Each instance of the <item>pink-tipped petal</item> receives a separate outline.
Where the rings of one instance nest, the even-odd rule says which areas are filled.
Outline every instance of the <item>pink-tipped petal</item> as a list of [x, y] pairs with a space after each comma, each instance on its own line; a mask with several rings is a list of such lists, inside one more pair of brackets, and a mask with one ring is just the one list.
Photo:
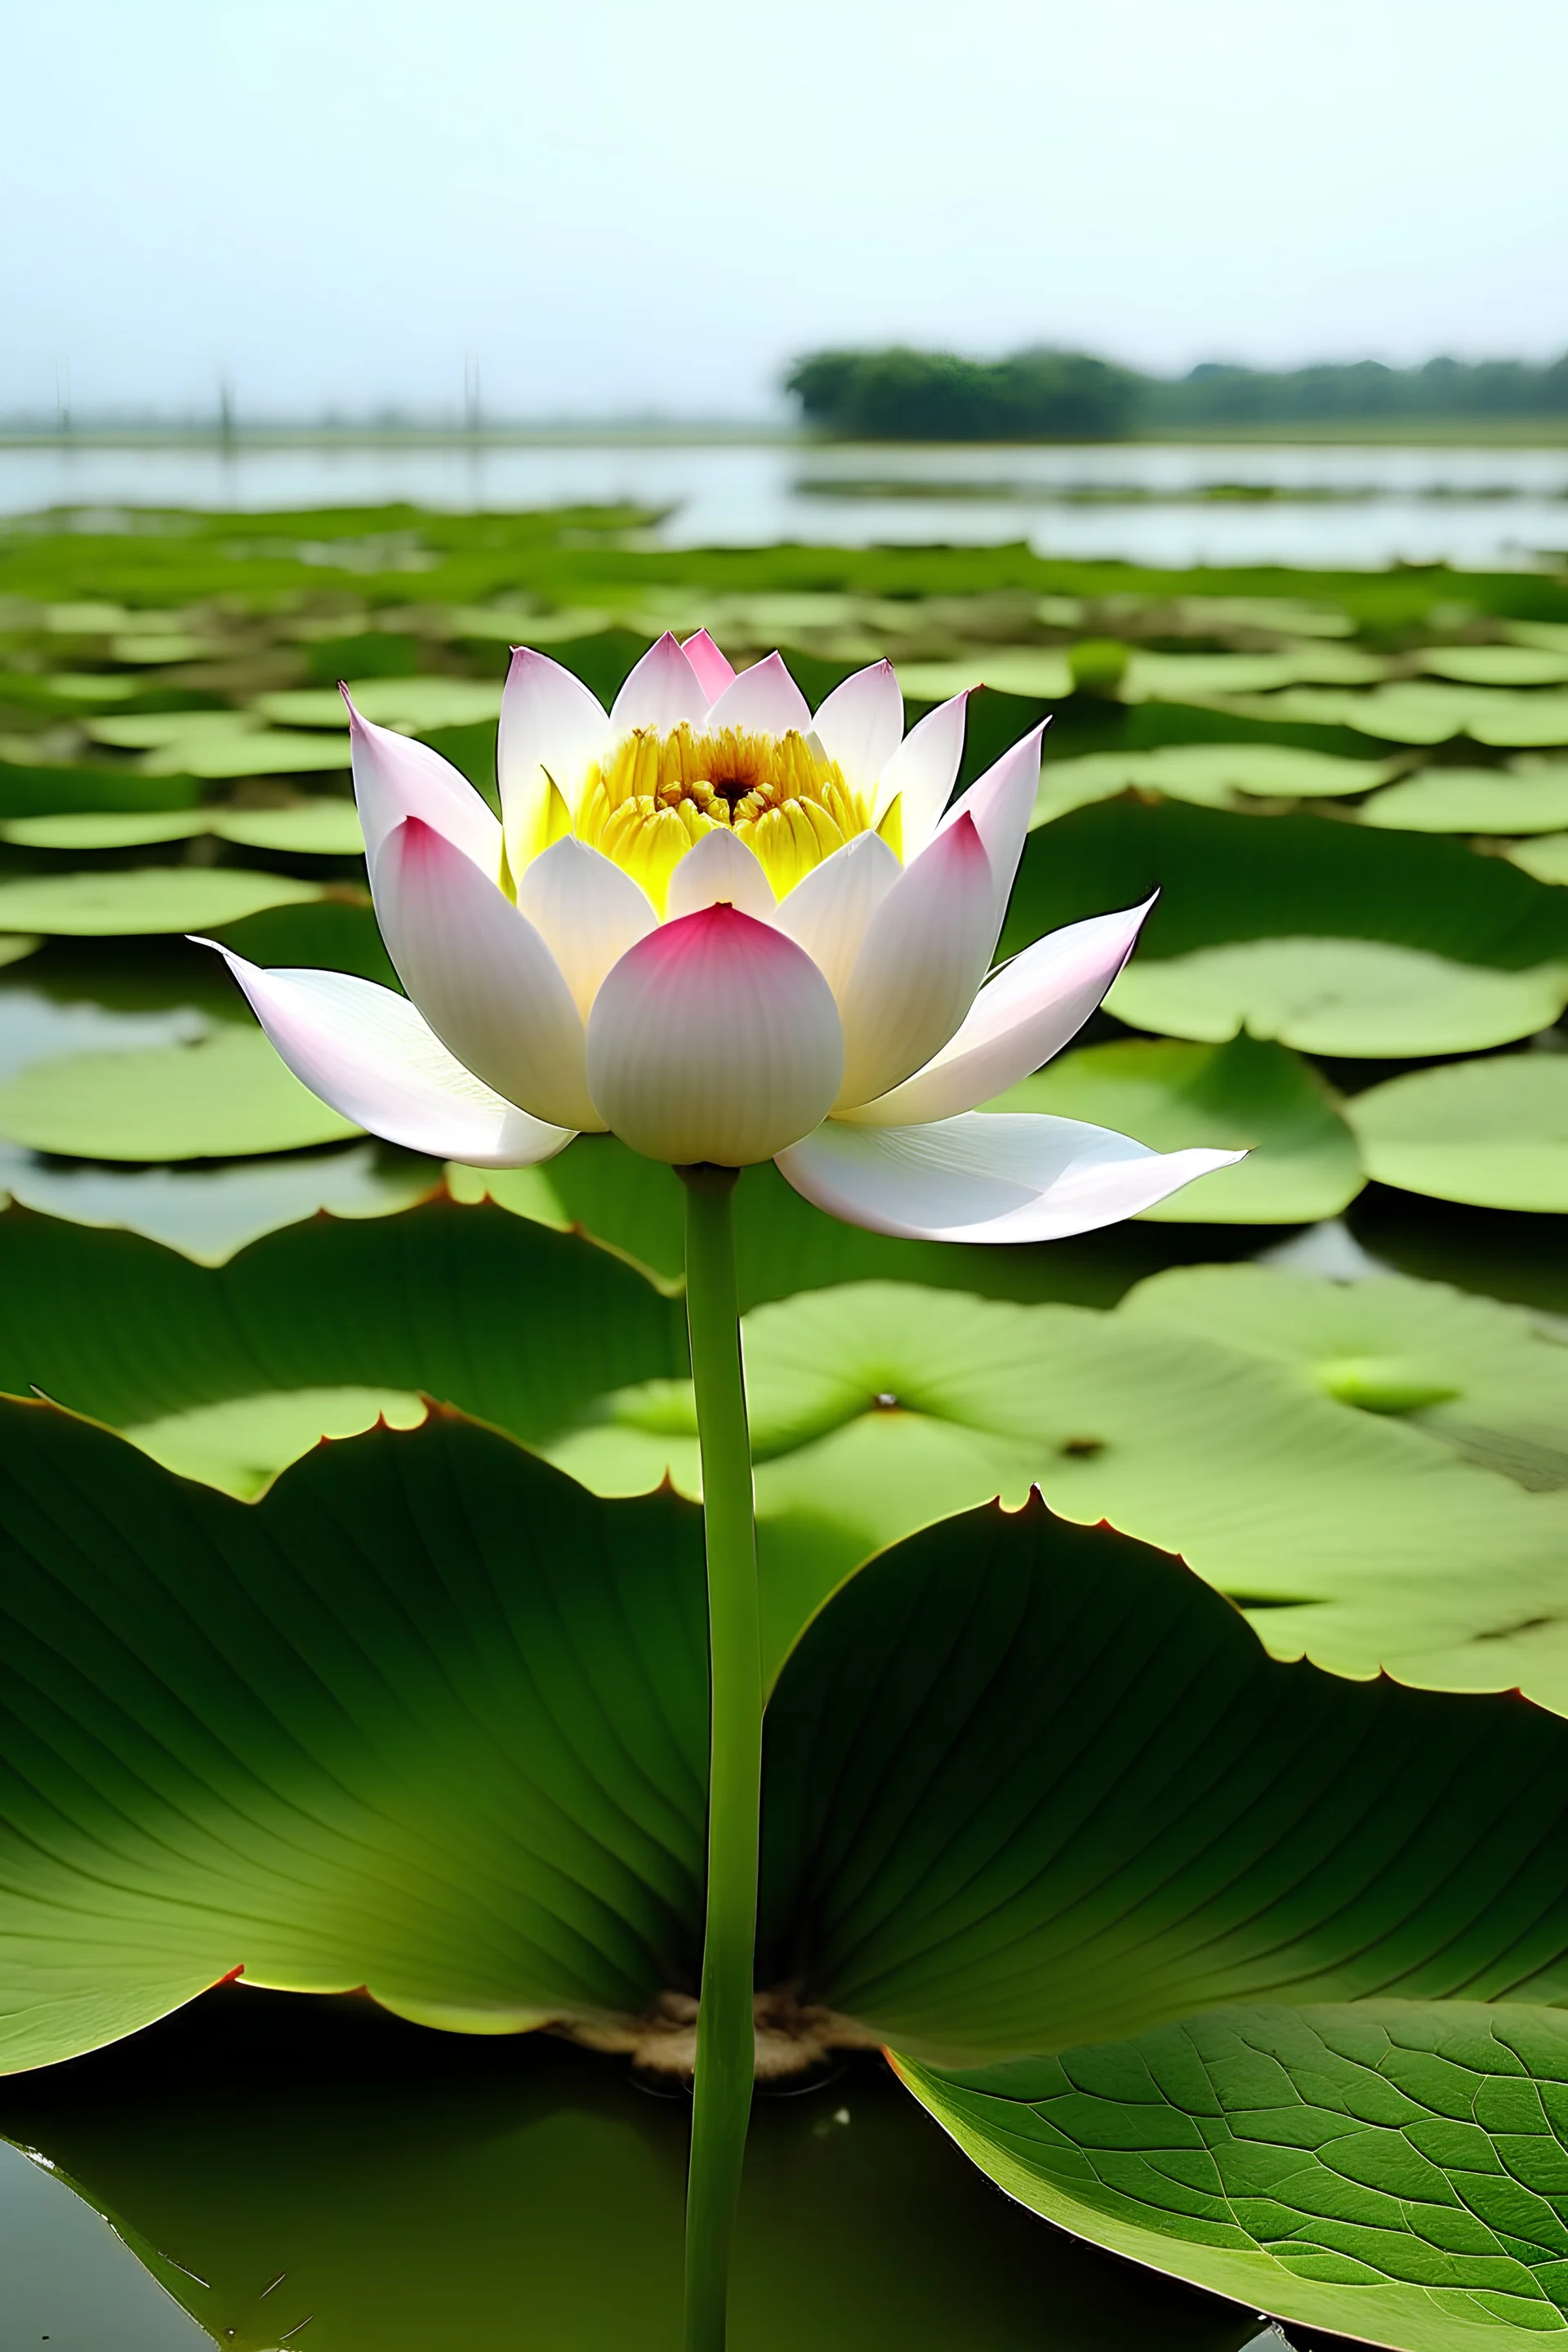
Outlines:
[[671, 876], [667, 899], [667, 919], [676, 919], [717, 904], [728, 904], [760, 921], [773, 921], [777, 909], [773, 890], [760, 862], [748, 845], [726, 827], [715, 825], [679, 860]]
[[709, 730], [737, 729], [776, 737], [792, 730], [805, 734], [813, 725], [808, 705], [776, 650], [750, 667], [740, 672], [714, 702], [705, 722]]
[[868, 807], [873, 804], [879, 778], [900, 745], [903, 734], [903, 702], [891, 663], [884, 659], [847, 677], [826, 698], [815, 715], [815, 730], [828, 757], [837, 762], [849, 785], [864, 796]]
[[624, 957], [601, 988], [588, 1027], [588, 1078], [601, 1118], [633, 1149], [653, 1159], [677, 1164], [746, 1165], [773, 1156], [818, 1125], [835, 1095], [843, 1061], [839, 1025], [831, 993], [811, 959], [776, 929], [729, 907], [718, 905], [661, 926]]
[[610, 735], [617, 739], [636, 730], [651, 729], [667, 731], [685, 720], [699, 728], [705, 723], [710, 702], [697, 671], [673, 634], [667, 632], [636, 664], [622, 685], [610, 712]]
[[813, 958], [837, 998], [843, 996], [874, 912], [900, 878], [901, 867], [892, 850], [875, 833], [856, 835], [798, 883], [780, 905], [774, 920]]
[[699, 682], [710, 702], [716, 699], [735, 678], [736, 671], [705, 628], [683, 642], [682, 649], [697, 676]]
[[500, 891], [429, 827], [409, 819], [385, 844], [375, 877], [377, 912], [389, 953], [406, 991], [441, 1042], [486, 1084], [540, 1119], [577, 1129], [600, 1128], [585, 1082], [584, 1023], [565, 979], [540, 932]]
[[928, 1065], [891, 1092], [845, 1115], [868, 1124], [904, 1126], [950, 1118], [992, 1098], [1044, 1065], [1068, 1043], [1100, 1002], [1131, 953], [1141, 926], [1154, 901], [1152, 898], [1139, 908], [1079, 922], [1041, 938], [984, 984], [959, 1031]]
[[996, 921], [999, 933], [1040, 785], [1040, 740], [1047, 722], [1042, 722], [1005, 753], [964, 793], [938, 830], [946, 831], [966, 815], [973, 817], [991, 861], [996, 889]]
[[552, 1157], [572, 1140], [573, 1129], [539, 1121], [488, 1088], [447, 1051], [407, 999], [366, 980], [332, 971], [261, 970], [214, 941], [202, 941], [222, 954], [282, 1061], [300, 1081], [345, 1117], [389, 1141], [437, 1158], [492, 1168], [527, 1166]]
[[904, 863], [911, 863], [933, 836], [954, 784], [963, 757], [968, 688], [928, 713], [910, 731], [882, 769], [873, 806], [873, 822], [879, 824], [895, 799], [900, 801], [900, 835]]
[[406, 817], [415, 815], [447, 839], [493, 880], [500, 871], [501, 828], [489, 805], [460, 772], [430, 747], [362, 718], [344, 688], [343, 698], [349, 710], [353, 784], [369, 866], [373, 869], [385, 837]]
[[1192, 1149], [1162, 1155], [1110, 1130], [1054, 1117], [973, 1113], [932, 1124], [898, 1128], [848, 1126], [834, 1120], [776, 1157], [789, 1183], [815, 1204], [844, 1221], [904, 1238], [987, 1244], [1040, 1242], [1088, 1232], [1132, 1217], [1194, 1179], [1245, 1157], [1239, 1152]]
[[922, 1067], [960, 1028], [984, 975], [995, 938], [994, 882], [990, 863], [973, 822], [967, 818], [940, 835], [887, 892], [870, 918], [858, 957], [838, 999], [846, 1047], [843, 1080], [836, 1108], [852, 1108], [879, 1097]]
[[559, 967], [584, 1024], [604, 977], [623, 954], [658, 924], [658, 914], [644, 892], [626, 872], [597, 850], [569, 835], [558, 840], [529, 866], [518, 884], [517, 908], [541, 935]]
[[509, 864], [518, 878], [551, 840], [552, 782], [569, 809], [574, 812], [584, 776], [608, 749], [609, 721], [597, 699], [571, 671], [529, 646], [514, 648], [503, 696], [497, 743], [497, 772], [505, 825]]

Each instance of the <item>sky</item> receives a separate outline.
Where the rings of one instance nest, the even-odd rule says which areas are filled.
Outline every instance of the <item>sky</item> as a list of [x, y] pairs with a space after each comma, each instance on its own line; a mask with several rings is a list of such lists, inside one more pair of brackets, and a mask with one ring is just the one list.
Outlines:
[[792, 354], [816, 347], [903, 341], [992, 355], [1034, 341], [1082, 347], [1166, 372], [1215, 357], [1269, 365], [1327, 358], [1560, 354], [1568, 345], [1568, 173], [1562, 167], [1568, 6], [1552, 0], [0, 0], [7, 88], [0, 171], [0, 412], [126, 408], [211, 413], [226, 376], [240, 416], [458, 410], [468, 368], [495, 416], [758, 418], [782, 410], [779, 379]]

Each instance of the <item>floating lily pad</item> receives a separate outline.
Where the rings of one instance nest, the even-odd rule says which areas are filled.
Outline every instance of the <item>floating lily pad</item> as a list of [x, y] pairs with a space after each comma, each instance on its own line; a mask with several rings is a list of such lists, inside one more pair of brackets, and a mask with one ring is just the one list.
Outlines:
[[342, 1440], [384, 1423], [390, 1428], [412, 1429], [425, 1421], [426, 1401], [405, 1391], [350, 1387], [281, 1391], [222, 1402], [140, 1424], [129, 1433], [142, 1452], [182, 1476], [198, 1479], [240, 1496], [255, 1496], [271, 1481], [279, 1461], [297, 1459], [324, 1440]]
[[190, 737], [176, 743], [143, 753], [140, 764], [144, 773], [177, 772], [206, 782], [288, 773], [321, 773], [348, 770], [351, 764], [347, 728], [340, 736], [267, 728]]
[[1568, 692], [1489, 690], [1438, 681], [1393, 683], [1362, 693], [1305, 688], [1291, 688], [1255, 706], [1261, 715], [1271, 706], [1274, 716], [1283, 721], [1346, 726], [1384, 740], [1420, 745], [1436, 744], [1465, 734], [1480, 743], [1521, 748], [1568, 743]]
[[1559, 2010], [1459, 2001], [1221, 2011], [1127, 2042], [976, 2071], [944, 2072], [894, 2059], [900, 2075], [967, 2154], [1015, 2200], [1088, 2241], [1285, 2319], [1294, 2341], [1297, 2323], [1411, 2352], [1498, 2352], [1563, 2329], [1560, 2250], [1568, 2233], [1555, 2116], [1568, 2074], [1568, 2021]]
[[137, 935], [205, 931], [271, 908], [317, 900], [322, 896], [320, 886], [292, 877], [226, 867], [192, 866], [37, 876], [0, 882], [0, 929], [79, 936]]
[[1360, 1410], [1398, 1417], [1452, 1445], [1460, 1454], [1540, 1492], [1568, 1486], [1568, 1346], [1528, 1309], [1395, 1275], [1336, 1284], [1258, 1265], [1173, 1268], [1136, 1286], [1118, 1311], [1130, 1319], [1192, 1332], [1296, 1368], [1306, 1387]]
[[1173, 745], [1047, 761], [1031, 824], [1037, 826], [1078, 807], [1109, 798], [1129, 788], [1157, 792], [1170, 798], [1223, 808], [1236, 807], [1243, 795], [1268, 798], [1313, 798], [1349, 795], [1368, 792], [1386, 780], [1385, 762], [1347, 759], [1283, 745], [1239, 743]]
[[1345, 1108], [1370, 1176], [1396, 1188], [1479, 1206], [1548, 1213], [1568, 1212], [1568, 1055], [1533, 1051], [1412, 1073], [1354, 1096]]
[[602, 633], [614, 625], [614, 616], [605, 609], [585, 607], [573, 608], [551, 614], [536, 614], [521, 610], [486, 606], [461, 606], [452, 613], [453, 633], [459, 639], [538, 646], [567, 642]]
[[1473, 1051], [1505, 1044], [1551, 1026], [1568, 1002], [1568, 962], [1516, 972], [1459, 963], [1386, 941], [1284, 938], [1237, 941], [1175, 958], [1135, 960], [1120, 977], [1106, 998], [1107, 1009], [1134, 1027], [1194, 1039], [1220, 1041], [1243, 1029], [1310, 1053], [1350, 1057], [1396, 1058]]
[[[499, 719], [502, 683], [438, 676], [416, 676], [403, 677], [375, 677], [352, 683], [351, 691], [362, 715], [374, 723], [411, 732], [454, 725], [470, 724]], [[292, 690], [263, 694], [252, 707], [264, 719], [289, 727], [347, 729], [347, 716], [342, 697], [334, 688]]]
[[943, 662], [899, 662], [896, 672], [904, 696], [918, 701], [941, 702], [958, 693], [984, 685], [994, 690], [1036, 701], [1065, 700], [1075, 689], [1067, 652], [1048, 648], [1004, 647]]
[[1420, 772], [1373, 794], [1360, 810], [1362, 822], [1380, 827], [1431, 833], [1464, 833], [1503, 835], [1549, 833], [1568, 824], [1568, 763], [1521, 773], [1497, 770], [1439, 767]]
[[88, 813], [11, 820], [0, 827], [5, 838], [23, 846], [83, 852], [132, 846], [208, 835], [247, 845], [292, 854], [352, 855], [363, 853], [363, 844], [355, 805], [350, 799], [321, 797], [284, 808], [235, 808], [217, 806], [176, 811]]
[[1553, 686], [1568, 683], [1568, 653], [1518, 646], [1432, 646], [1420, 654], [1420, 667], [1433, 676], [1458, 682], [1503, 688]]
[[38, 1151], [86, 1159], [149, 1162], [247, 1156], [333, 1142], [362, 1131], [318, 1099], [291, 1075], [259, 1029], [225, 1026], [192, 1044], [131, 1053], [80, 1055], [33, 1065], [0, 1091], [0, 1135]]
[[0, 966], [21, 961], [35, 950], [42, 943], [37, 937], [14, 933], [0, 934]]
[[121, 634], [111, 637], [109, 649], [111, 658], [129, 665], [146, 666], [164, 666], [189, 663], [216, 649], [209, 642], [185, 631], [169, 631]]
[[147, 751], [163, 749], [213, 738], [225, 739], [259, 732], [257, 720], [247, 712], [221, 709], [133, 713], [86, 721], [85, 731], [92, 740], [115, 749]]
[[1537, 880], [1556, 886], [1568, 885], [1568, 831], [1519, 844], [1507, 853], [1511, 862]]
[[1248, 1149], [1247, 1160], [1201, 1180], [1144, 1215], [1159, 1222], [1260, 1223], [1310, 1222], [1337, 1214], [1360, 1192], [1363, 1180], [1353, 1139], [1314, 1072], [1286, 1049], [1243, 1034], [1216, 1047], [1188, 1044], [1131, 1042], [1088, 1047], [1061, 1057], [987, 1108], [1043, 1112], [1112, 1128], [1163, 1151], [1198, 1146]]
[[1302, 645], [1270, 653], [1134, 653], [1121, 693], [1126, 700], [1159, 699], [1174, 703], [1235, 694], [1250, 694], [1309, 684], [1363, 686], [1383, 678], [1388, 667], [1383, 658], [1356, 647], [1310, 641]]

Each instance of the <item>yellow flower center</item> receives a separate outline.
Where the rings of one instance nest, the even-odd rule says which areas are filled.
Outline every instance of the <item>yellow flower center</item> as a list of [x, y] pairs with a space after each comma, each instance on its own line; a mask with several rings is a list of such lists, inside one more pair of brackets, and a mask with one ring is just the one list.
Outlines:
[[698, 840], [717, 825], [729, 828], [756, 854], [778, 898], [852, 837], [872, 829], [869, 807], [816, 741], [793, 730], [777, 738], [732, 729], [700, 734], [684, 721], [673, 730], [641, 730], [628, 736], [605, 763], [589, 771], [573, 821], [577, 836], [629, 871], [663, 915], [673, 868]]

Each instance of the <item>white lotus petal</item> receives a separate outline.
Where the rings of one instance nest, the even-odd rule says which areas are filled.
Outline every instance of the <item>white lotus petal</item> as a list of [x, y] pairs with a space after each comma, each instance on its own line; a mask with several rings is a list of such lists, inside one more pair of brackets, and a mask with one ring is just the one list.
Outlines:
[[805, 698], [776, 650], [749, 668], [742, 671], [716, 700], [705, 721], [710, 731], [733, 727], [776, 737], [794, 730], [805, 735], [812, 729], [811, 714]]
[[776, 928], [719, 904], [662, 926], [626, 954], [602, 986], [588, 1025], [588, 1076], [595, 1103], [612, 1129], [635, 1150], [664, 1162], [742, 1166], [770, 1157], [817, 1125], [834, 1097], [843, 1062], [839, 1024], [829, 989], [811, 960]]
[[672, 633], [667, 632], [636, 664], [622, 685], [610, 712], [610, 734], [615, 740], [638, 729], [670, 730], [685, 720], [700, 728], [705, 721], [710, 702], [694, 667]]
[[859, 952], [871, 917], [901, 874], [900, 861], [886, 843], [874, 833], [855, 836], [797, 883], [780, 906], [774, 919], [816, 961], [837, 998], [841, 997]]
[[715, 825], [679, 861], [672, 873], [667, 898], [667, 919], [674, 919], [719, 903], [732, 905], [759, 921], [773, 921], [778, 906], [763, 868], [748, 845], [725, 827]]
[[973, 817], [991, 861], [996, 886], [996, 919], [998, 933], [1012, 889], [1032, 813], [1038, 793], [1040, 772], [1040, 741], [1047, 722], [1043, 722], [1007, 751], [968, 789], [938, 828], [945, 832], [966, 814]]
[[378, 864], [375, 887], [377, 914], [389, 953], [406, 991], [443, 1044], [489, 1086], [539, 1118], [577, 1129], [599, 1129], [585, 1080], [584, 1024], [566, 981], [541, 934], [504, 895], [429, 827], [410, 818], [387, 840]]
[[845, 1069], [837, 1106], [851, 1107], [874, 1100], [922, 1067], [960, 1028], [984, 975], [996, 936], [993, 871], [974, 824], [968, 817], [941, 834], [886, 892], [868, 921], [858, 957], [838, 998], [845, 1042]]
[[597, 699], [571, 671], [529, 646], [514, 648], [503, 696], [497, 743], [497, 772], [506, 831], [508, 856], [513, 876], [519, 877], [550, 841], [551, 783], [552, 780], [569, 808], [574, 809], [584, 776], [606, 753], [611, 724]]
[[884, 769], [899, 749], [903, 736], [903, 702], [891, 663], [884, 659], [847, 677], [825, 698], [815, 715], [814, 727], [829, 758], [837, 761], [850, 786], [865, 795], [869, 805]]
[[872, 813], [874, 823], [879, 824], [895, 799], [900, 799], [901, 851], [906, 864], [911, 863], [931, 839], [949, 799], [963, 758], [968, 688], [933, 709], [913, 728], [882, 769]]
[[1039, 1067], [1064, 1046], [1094, 1011], [1131, 955], [1141, 926], [1154, 901], [1152, 898], [1139, 908], [1083, 921], [1049, 934], [1024, 950], [983, 987], [962, 1027], [934, 1058], [900, 1087], [844, 1116], [870, 1124], [901, 1126], [946, 1119], [991, 1099]]
[[350, 717], [353, 786], [369, 866], [373, 868], [385, 837], [407, 816], [416, 816], [442, 835], [493, 880], [500, 875], [502, 830], [489, 804], [458, 770], [428, 746], [363, 719], [343, 688]]
[[736, 671], [705, 628], [682, 642], [682, 649], [697, 676], [699, 682], [710, 702], [716, 699], [734, 679]]
[[563, 836], [530, 865], [518, 884], [517, 907], [543, 939], [567, 982], [584, 1024], [602, 980], [622, 954], [656, 926], [658, 915], [642, 889], [622, 867], [574, 836]]
[[537, 1120], [489, 1089], [451, 1055], [406, 999], [369, 981], [333, 971], [262, 970], [214, 941], [203, 940], [222, 955], [282, 1060], [300, 1080], [342, 1115], [391, 1142], [445, 1160], [496, 1168], [530, 1165], [553, 1156], [572, 1139], [574, 1130]]
[[1239, 1152], [1192, 1149], [1162, 1155], [1109, 1129], [1053, 1117], [973, 1113], [931, 1124], [898, 1128], [848, 1126], [832, 1118], [807, 1139], [775, 1156], [789, 1183], [815, 1204], [850, 1223], [900, 1237], [972, 1243], [1019, 1243], [1057, 1239], [1118, 1223], [1167, 1197], [1188, 1181], [1246, 1156]]

